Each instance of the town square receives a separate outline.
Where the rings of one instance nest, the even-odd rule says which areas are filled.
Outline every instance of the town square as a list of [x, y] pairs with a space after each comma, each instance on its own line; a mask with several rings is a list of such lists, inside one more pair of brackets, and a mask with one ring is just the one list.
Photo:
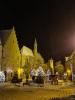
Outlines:
[[19, 1], [14, 0], [12, 1], [12, 2], [9, 0], [5, 1], [1, 1], [0, 6], [0, 100], [75, 100], [75, 1], [69, 0], [61, 1], [63, 0], [43, 1], [35, 0], [35, 2], [31, 1], [23, 1], [25, 2]]

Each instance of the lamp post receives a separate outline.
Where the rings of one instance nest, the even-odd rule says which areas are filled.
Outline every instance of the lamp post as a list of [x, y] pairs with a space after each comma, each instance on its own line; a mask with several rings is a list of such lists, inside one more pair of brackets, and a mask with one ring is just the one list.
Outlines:
[[71, 68], [72, 80], [73, 82], [73, 68], [72, 64], [70, 64]]

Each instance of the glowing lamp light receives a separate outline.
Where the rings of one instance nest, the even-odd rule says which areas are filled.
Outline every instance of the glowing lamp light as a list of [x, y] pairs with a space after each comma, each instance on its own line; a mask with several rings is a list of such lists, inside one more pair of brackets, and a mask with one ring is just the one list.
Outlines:
[[21, 74], [23, 73], [23, 69], [21, 68], [19, 68], [18, 71], [18, 78], [21, 78]]
[[68, 76], [69, 75], [71, 75], [71, 70], [69, 68], [67, 71]]

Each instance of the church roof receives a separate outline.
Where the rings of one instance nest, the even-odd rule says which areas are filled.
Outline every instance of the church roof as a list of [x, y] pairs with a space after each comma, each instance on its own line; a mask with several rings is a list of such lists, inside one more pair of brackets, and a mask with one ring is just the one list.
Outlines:
[[33, 58], [33, 53], [31, 49], [25, 46], [24, 45], [21, 49], [21, 51], [22, 55], [27, 56], [32, 56]]

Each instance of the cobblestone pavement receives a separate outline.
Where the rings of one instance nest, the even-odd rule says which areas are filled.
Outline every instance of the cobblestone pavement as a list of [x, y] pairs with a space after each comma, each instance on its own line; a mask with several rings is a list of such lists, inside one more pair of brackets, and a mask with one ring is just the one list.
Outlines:
[[0, 100], [49, 100], [53, 98], [60, 98], [70, 96], [70, 95], [74, 95], [75, 93], [75, 86], [70, 84], [67, 84], [67, 83], [63, 85], [51, 85], [47, 83], [44, 87], [36, 86], [32, 86], [24, 85], [24, 87], [19, 85], [19, 84], [14, 85], [9, 82], [8, 83], [0, 84]]

